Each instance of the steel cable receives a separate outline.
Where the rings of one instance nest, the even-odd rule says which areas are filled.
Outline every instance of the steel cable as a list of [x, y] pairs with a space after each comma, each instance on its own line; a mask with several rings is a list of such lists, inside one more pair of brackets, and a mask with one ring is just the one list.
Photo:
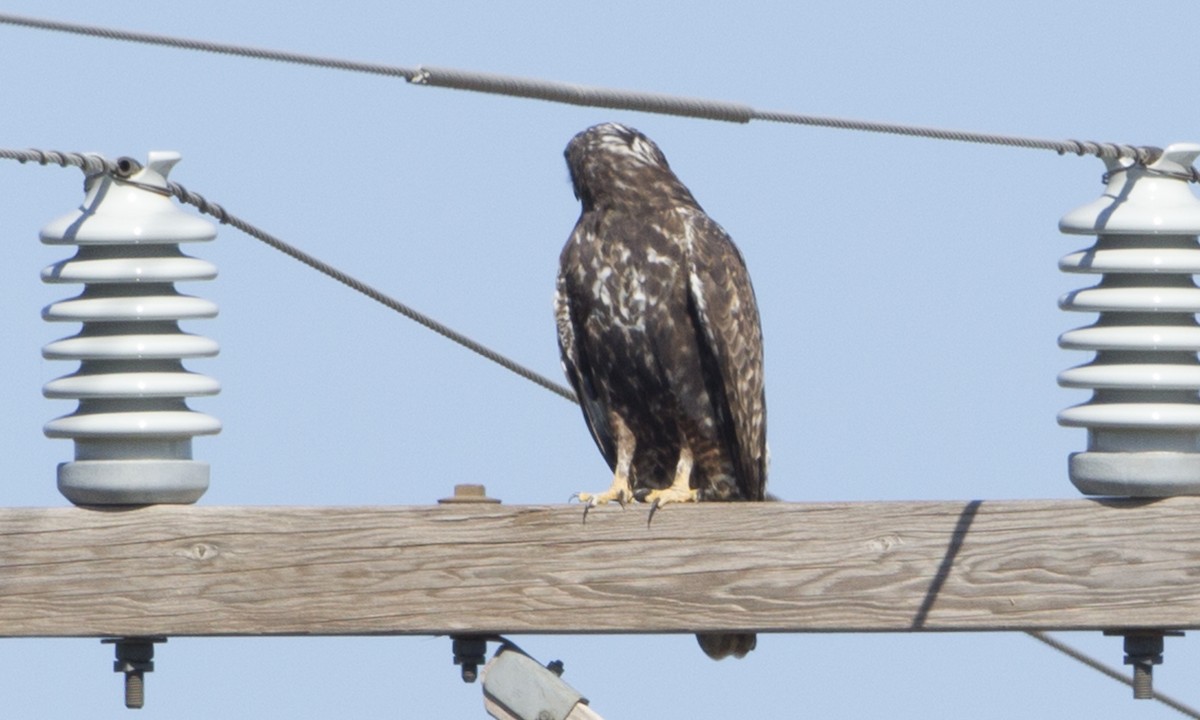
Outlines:
[[761, 111], [739, 103], [647, 92], [614, 89], [464, 70], [424, 66], [414, 68], [356, 61], [164, 35], [0, 13], [0, 23], [37, 29], [154, 45], [403, 78], [415, 85], [424, 85], [585, 106], [663, 114], [742, 123], [754, 120], [1014, 147], [1051, 150], [1060, 154], [1093, 155], [1102, 158], [1130, 158], [1144, 164], [1155, 160], [1162, 152], [1158, 147], [1075, 140], [1053, 140], [812, 115], [775, 111]]
[[209, 201], [200, 194], [193, 192], [176, 182], [168, 181], [168, 187], [172, 196], [225, 224], [233, 227], [386, 307], [499, 365], [504, 368], [572, 402], [577, 402], [575, 394], [569, 389], [458, 332], [387, 294], [244, 220], [228, 212], [220, 205]]

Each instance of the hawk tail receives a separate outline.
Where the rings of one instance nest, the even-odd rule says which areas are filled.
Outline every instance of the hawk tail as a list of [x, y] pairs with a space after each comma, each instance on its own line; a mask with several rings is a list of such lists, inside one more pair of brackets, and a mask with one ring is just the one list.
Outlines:
[[715, 660], [719, 660], [729, 657], [742, 658], [756, 647], [756, 635], [752, 633], [700, 633], [695, 636], [701, 648], [706, 655]]

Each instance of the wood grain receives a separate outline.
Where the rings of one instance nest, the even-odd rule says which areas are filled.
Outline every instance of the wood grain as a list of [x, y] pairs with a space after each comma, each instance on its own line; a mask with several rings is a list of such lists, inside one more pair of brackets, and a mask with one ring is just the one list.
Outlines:
[[1153, 502], [1081, 500], [792, 504], [786, 503], [668, 506], [647, 527], [645, 508], [600, 508], [583, 525], [579, 506], [279, 507], [161, 507], [108, 511], [68, 508], [0, 509], [0, 637], [539, 633], [654, 633], [735, 630], [770, 632], [1064, 630], [1140, 627], [1200, 628], [1200, 498], [1175, 498]]

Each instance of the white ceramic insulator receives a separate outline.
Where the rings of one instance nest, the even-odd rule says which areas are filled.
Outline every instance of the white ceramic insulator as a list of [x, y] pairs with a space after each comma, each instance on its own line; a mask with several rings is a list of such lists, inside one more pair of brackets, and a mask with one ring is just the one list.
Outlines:
[[179, 321], [214, 317], [218, 310], [213, 302], [177, 292], [175, 282], [209, 280], [217, 276], [214, 264], [181, 253], [180, 243], [212, 240], [216, 234], [213, 224], [180, 210], [169, 196], [155, 190], [167, 188], [166, 176], [179, 158], [178, 153], [152, 152], [145, 167], [126, 181], [106, 176], [91, 177], [81, 208], [44, 226], [40, 237], [45, 244], [78, 246], [75, 256], [43, 269], [41, 278], [48, 283], [85, 283], [80, 295], [50, 305], [43, 309], [43, 319], [83, 323], [79, 333], [44, 346], [44, 358], [80, 361], [77, 372], [45, 384], [46, 397], [79, 400], [76, 411], [45, 424], [46, 436], [75, 441], [75, 461], [58, 465], [58, 489], [76, 504], [118, 505], [195, 502], [209, 485], [209, 465], [192, 459], [192, 437], [219, 432], [219, 420], [188, 408], [185, 398], [217, 394], [217, 380], [185, 370], [182, 360], [217, 355], [217, 342], [180, 330]]
[[1192, 279], [1200, 270], [1200, 203], [1188, 184], [1192, 165], [1200, 153], [1200, 144], [1169, 145], [1158, 160], [1144, 167], [1129, 160], [1109, 160], [1107, 187], [1102, 197], [1065, 215], [1059, 223], [1064, 233], [1099, 235], [1095, 246], [1065, 256], [1058, 264], [1064, 272], [1101, 274], [1098, 285], [1065, 294], [1058, 302], [1063, 310], [1100, 313], [1095, 324], [1066, 332], [1058, 340], [1063, 348], [1096, 352], [1092, 362], [1062, 372], [1057, 380], [1061, 386], [1093, 390], [1090, 401], [1061, 411], [1059, 424], [1088, 429], [1088, 450], [1070, 455], [1069, 476], [1076, 487], [1086, 494], [1149, 497], [1200, 494], [1200, 327], [1195, 318], [1200, 309], [1200, 290]]

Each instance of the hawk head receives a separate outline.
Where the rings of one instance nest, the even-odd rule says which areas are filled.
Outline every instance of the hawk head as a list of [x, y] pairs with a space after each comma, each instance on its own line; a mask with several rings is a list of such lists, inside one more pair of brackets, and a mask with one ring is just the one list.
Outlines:
[[591, 127], [576, 135], [569, 143], [564, 152], [576, 198], [580, 200], [586, 212], [599, 204], [615, 200], [644, 201], [656, 198], [695, 205], [695, 200], [670, 168], [664, 155], [654, 142], [637, 130], [618, 123], [605, 123]]

